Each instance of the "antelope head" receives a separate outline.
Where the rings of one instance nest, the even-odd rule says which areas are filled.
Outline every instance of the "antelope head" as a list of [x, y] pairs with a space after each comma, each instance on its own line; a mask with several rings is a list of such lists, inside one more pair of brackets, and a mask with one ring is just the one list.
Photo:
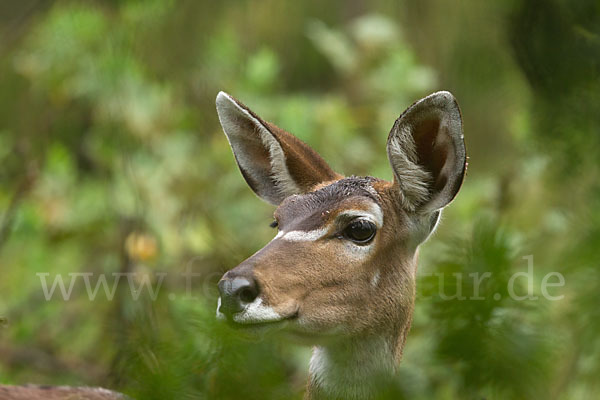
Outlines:
[[416, 263], [418, 246], [428, 238], [438, 223], [442, 209], [452, 201], [461, 186], [466, 169], [466, 153], [463, 139], [461, 115], [455, 98], [448, 92], [437, 92], [413, 104], [395, 121], [387, 141], [387, 154], [394, 176], [393, 182], [370, 177], [343, 176], [337, 173], [312, 149], [293, 135], [262, 119], [240, 102], [222, 91], [216, 98], [218, 115], [242, 175], [250, 187], [259, 197], [275, 206], [273, 226], [279, 230], [276, 236], [260, 250], [224, 275], [219, 283], [220, 295], [217, 316], [240, 328], [254, 331], [276, 329], [315, 344], [310, 367], [309, 398], [328, 396], [348, 398], [368, 398], [370, 377], [374, 374], [393, 370], [400, 357], [411, 322], [415, 296]]

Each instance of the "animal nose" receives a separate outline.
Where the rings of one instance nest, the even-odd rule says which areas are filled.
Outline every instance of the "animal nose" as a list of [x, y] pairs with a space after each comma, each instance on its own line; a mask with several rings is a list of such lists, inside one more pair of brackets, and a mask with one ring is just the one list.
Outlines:
[[221, 297], [221, 303], [219, 311], [229, 317], [234, 314], [243, 310], [246, 305], [253, 302], [258, 297], [259, 291], [256, 281], [253, 277], [247, 276], [233, 275], [228, 273], [219, 281], [218, 286]]

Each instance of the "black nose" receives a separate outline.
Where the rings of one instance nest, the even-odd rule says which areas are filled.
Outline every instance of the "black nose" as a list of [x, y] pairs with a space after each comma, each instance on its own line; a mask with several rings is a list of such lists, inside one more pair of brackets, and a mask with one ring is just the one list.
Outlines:
[[246, 305], [253, 302], [257, 298], [259, 293], [258, 286], [253, 278], [248, 276], [233, 275], [228, 273], [219, 281], [218, 286], [221, 297], [221, 304], [219, 310], [222, 313], [228, 316], [243, 310]]

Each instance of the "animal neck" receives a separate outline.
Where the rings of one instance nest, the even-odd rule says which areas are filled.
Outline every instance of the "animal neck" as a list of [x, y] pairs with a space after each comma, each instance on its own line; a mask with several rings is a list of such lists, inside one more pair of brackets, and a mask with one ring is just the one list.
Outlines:
[[[386, 313], [381, 313], [385, 318], [376, 322], [368, 331], [361, 335], [346, 337], [314, 347], [310, 363], [308, 388], [305, 400], [336, 399], [368, 399], [376, 396], [378, 384], [384, 383], [392, 377], [401, 358], [403, 349], [412, 323], [415, 293], [414, 276], [416, 270], [417, 252], [410, 257], [410, 262], [396, 267], [405, 271], [402, 275], [413, 279], [404, 279], [398, 284], [380, 287], [381, 298], [386, 300], [384, 305], [373, 306], [379, 309], [386, 309], [391, 303], [393, 307]], [[388, 277], [384, 282], [392, 282], [395, 280]], [[397, 293], [406, 293], [398, 297]]]
[[385, 336], [381, 335], [346, 339], [330, 344], [314, 347], [309, 370], [310, 376], [306, 400], [335, 399], [365, 399], [371, 397], [378, 382], [393, 375], [404, 343], [404, 331], [399, 334]]

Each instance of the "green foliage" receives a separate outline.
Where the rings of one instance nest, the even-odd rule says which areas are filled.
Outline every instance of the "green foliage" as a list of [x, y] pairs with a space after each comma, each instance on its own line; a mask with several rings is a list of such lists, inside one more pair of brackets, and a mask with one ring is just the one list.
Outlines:
[[435, 355], [443, 362], [450, 364], [457, 375], [456, 382], [463, 397], [474, 398], [485, 393], [489, 396], [512, 399], [546, 397], [547, 393], [543, 384], [549, 356], [548, 340], [541, 324], [548, 318], [542, 300], [525, 302], [508, 293], [512, 289], [522, 297], [528, 288], [513, 288], [510, 277], [520, 269], [514, 259], [517, 252], [511, 235], [494, 222], [480, 221], [474, 226], [470, 240], [459, 240], [452, 243], [444, 252], [444, 259], [434, 265], [435, 273], [422, 279], [421, 285], [423, 295], [432, 299], [426, 303], [435, 333], [433, 339]]
[[[341, 2], [191, 2], [158, 1], [60, 2], [28, 8], [28, 2], [7, 1], [0, 19], [0, 345], [0, 383], [86, 384], [112, 387], [140, 399], [267, 399], [302, 398], [310, 350], [270, 337], [251, 343], [215, 320], [216, 284], [222, 273], [255, 252], [273, 236], [269, 224], [273, 210], [253, 196], [238, 171], [215, 114], [214, 97], [223, 89], [316, 148], [340, 173], [392, 178], [384, 150], [387, 134], [398, 114], [415, 100], [435, 90], [452, 89], [462, 106], [470, 172], [456, 201], [446, 210], [438, 233], [421, 248], [415, 320], [396, 379], [381, 381], [381, 398], [442, 399], [588, 399], [597, 394], [600, 369], [600, 317], [597, 304], [600, 271], [597, 260], [600, 231], [599, 151], [598, 6], [590, 0], [576, 4], [555, 0], [542, 7], [537, 0], [449, 3], [441, 0], [355, 3]], [[129, 272], [148, 272], [153, 286], [161, 285], [155, 297], [143, 290], [138, 300], [131, 297], [128, 280], [122, 277], [109, 299], [101, 285], [95, 300], [89, 300], [81, 275], [68, 302], [57, 292], [46, 301], [38, 273], [47, 273], [48, 285], [61, 273], [68, 289], [69, 273], [88, 273], [93, 288], [102, 272], [109, 278]], [[515, 300], [508, 291], [513, 274], [528, 271], [528, 256], [533, 256], [533, 300]], [[545, 300], [540, 287], [546, 274], [557, 271], [564, 275], [566, 284], [551, 291], [562, 300]], [[524, 279], [518, 279], [515, 290], [520, 295], [529, 291]], [[184, 276], [189, 270], [197, 274], [189, 285]], [[478, 284], [471, 278], [491, 273]]]

